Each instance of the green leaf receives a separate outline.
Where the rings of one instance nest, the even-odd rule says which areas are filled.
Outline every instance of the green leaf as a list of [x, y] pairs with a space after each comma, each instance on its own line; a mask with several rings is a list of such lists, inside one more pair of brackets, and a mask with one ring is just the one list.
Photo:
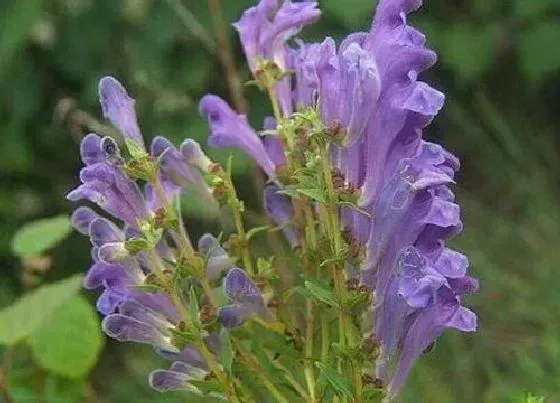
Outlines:
[[346, 378], [327, 365], [321, 362], [315, 362], [315, 364], [321, 371], [321, 375], [333, 388], [338, 395], [345, 396], [352, 399], [354, 395], [351, 382]]
[[312, 199], [322, 203], [325, 203], [326, 200], [325, 193], [322, 189], [297, 189], [297, 192], [309, 197]]
[[192, 286], [189, 290], [189, 311], [191, 322], [193, 325], [200, 329], [202, 326], [199, 315], [200, 311], [200, 309], [199, 302], [193, 287]]
[[13, 345], [26, 338], [33, 333], [45, 323], [52, 318], [58, 309], [60, 307], [77, 294], [81, 287], [82, 279], [82, 275], [76, 275], [53, 284], [44, 285], [33, 291], [27, 294], [10, 306], [0, 311], [0, 344]]
[[333, 307], [339, 306], [337, 301], [331, 290], [325, 287], [317, 281], [313, 280], [306, 280], [304, 284], [305, 287], [315, 299]]
[[96, 363], [103, 344], [103, 338], [98, 316], [87, 300], [82, 296], [76, 295], [55, 313], [52, 319], [32, 334], [28, 341], [35, 359], [43, 369], [68, 378], [77, 379], [87, 374]]
[[560, 42], [560, 23], [555, 21], [545, 21], [526, 32], [520, 38], [520, 47], [521, 67], [527, 77], [534, 85], [538, 85], [547, 75], [560, 69], [560, 52], [551, 51], [550, 44]]
[[16, 232], [12, 240], [12, 249], [13, 253], [21, 257], [37, 256], [54, 246], [66, 237], [71, 232], [71, 225], [69, 217], [65, 215], [34, 221], [25, 225]]
[[222, 328], [219, 335], [220, 343], [220, 349], [219, 358], [220, 362], [226, 371], [231, 374], [233, 359], [234, 354], [232, 345], [228, 330], [224, 328]]

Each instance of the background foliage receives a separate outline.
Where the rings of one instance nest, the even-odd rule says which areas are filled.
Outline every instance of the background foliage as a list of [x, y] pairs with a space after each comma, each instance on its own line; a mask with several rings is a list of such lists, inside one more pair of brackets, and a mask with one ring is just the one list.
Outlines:
[[[545, 402], [560, 402], [560, 269], [560, 219], [558, 173], [560, 169], [558, 130], [560, 123], [560, 0], [431, 0], [412, 21], [426, 32], [430, 45], [439, 52], [440, 62], [425, 78], [447, 93], [447, 106], [428, 132], [428, 138], [442, 142], [462, 158], [463, 168], [459, 183], [466, 232], [453, 242], [470, 257], [474, 275], [481, 279], [482, 291], [469, 302], [480, 315], [480, 331], [472, 335], [447, 334], [419, 364], [401, 400], [405, 402], [495, 402], [540, 401], [526, 395], [528, 390], [545, 397]], [[212, 14], [206, 0], [183, 0], [191, 15], [178, 12], [167, 0], [5, 0], [0, 3], [0, 249], [0, 308], [9, 304], [40, 281], [48, 283], [85, 271], [89, 262], [88, 240], [74, 233], [56, 246], [21, 241], [21, 231], [12, 244], [14, 233], [28, 221], [70, 212], [72, 207], [62, 196], [76, 183], [79, 166], [78, 141], [88, 130], [110, 131], [98, 121], [97, 81], [103, 74], [117, 75], [138, 99], [137, 109], [145, 137], [161, 133], [178, 142], [187, 136], [203, 142], [208, 130], [197, 112], [197, 100], [208, 90], [228, 97], [227, 85], [216, 51]], [[67, 297], [47, 305], [34, 301], [34, 309], [52, 309], [47, 319], [21, 337], [27, 342], [4, 350], [4, 371], [0, 370], [0, 386], [6, 375], [17, 402], [180, 402], [181, 395], [160, 395], [147, 389], [146, 374], [156, 365], [150, 348], [103, 343], [96, 332], [98, 319], [73, 289], [66, 289]], [[347, 32], [367, 29], [375, 0], [320, 0], [324, 13], [320, 23], [305, 35], [313, 40], [328, 34], [339, 38]], [[188, 199], [183, 207], [198, 231], [216, 229], [217, 214]], [[251, 165], [239, 154], [234, 167], [246, 201], [252, 201]], [[250, 87], [244, 91], [251, 106], [250, 119], [258, 125], [268, 110], [262, 94]], [[222, 0], [225, 21], [232, 23], [253, 0]], [[236, 38], [228, 27], [242, 80], [249, 79]], [[55, 339], [81, 342], [53, 352], [50, 347]], [[0, 316], [0, 341], [7, 330], [5, 316]], [[66, 233], [61, 228], [47, 231], [62, 238]], [[98, 352], [102, 351], [97, 365], [90, 371]], [[211, 150], [214, 158], [225, 158]]]

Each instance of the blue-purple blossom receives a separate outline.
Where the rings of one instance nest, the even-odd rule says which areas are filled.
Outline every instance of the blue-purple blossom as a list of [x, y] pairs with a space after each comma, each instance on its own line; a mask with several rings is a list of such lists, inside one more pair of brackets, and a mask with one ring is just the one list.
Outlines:
[[200, 100], [200, 112], [209, 121], [211, 132], [208, 141], [211, 146], [219, 148], [228, 147], [233, 147], [238, 148], [246, 153], [254, 159], [269, 176], [273, 176], [275, 172], [275, 167], [272, 161], [266, 152], [263, 144], [256, 133], [249, 124], [246, 117], [238, 114], [224, 101], [218, 97], [213, 95], [207, 95]]
[[137, 226], [139, 222], [148, 218], [149, 214], [143, 195], [137, 184], [125, 175], [118, 166], [112, 165], [106, 158], [103, 152], [101, 138], [94, 134], [89, 134], [82, 140], [81, 149], [82, 160], [86, 165], [80, 173], [81, 185], [66, 196], [70, 201], [87, 200], [94, 203], [114, 216], [132, 226]]
[[204, 380], [209, 373], [207, 370], [198, 367], [181, 361], [177, 361], [172, 363], [169, 369], [167, 370], [158, 369], [151, 372], [149, 378], [149, 383], [152, 388], [157, 391], [162, 392], [178, 390], [186, 390], [193, 393], [202, 394], [202, 392], [196, 387], [188, 382], [193, 380], [198, 381]]
[[103, 77], [99, 83], [99, 97], [103, 115], [111, 121], [115, 127], [117, 127], [127, 142], [128, 144], [132, 143], [145, 152], [144, 142], [138, 125], [134, 107], [135, 101], [128, 94], [125, 88], [119, 81], [112, 77]]
[[[311, 1], [296, 3], [289, 1], [285, 1], [278, 7], [278, 0], [261, 0], [259, 4], [246, 10], [240, 20], [233, 25], [237, 29], [250, 69], [258, 80], [263, 67], [262, 62], [266, 61], [273, 62], [282, 73], [292, 68], [290, 57], [291, 53], [287, 45], [288, 40], [298, 33], [305, 26], [311, 24], [318, 20], [321, 12], [317, 7], [317, 2]], [[293, 112], [291, 91], [289, 78], [285, 77], [276, 84], [276, 90], [284, 115], [288, 116]]]
[[229, 304], [221, 307], [218, 312], [218, 321], [224, 326], [228, 328], [238, 327], [253, 315], [257, 315], [265, 317], [267, 314], [262, 295], [260, 291], [241, 269], [234, 267], [228, 273], [224, 282], [224, 290], [229, 300]]
[[280, 190], [278, 186], [273, 184], [265, 186], [264, 193], [264, 206], [266, 211], [275, 223], [282, 227], [284, 233], [291, 246], [294, 247], [298, 246], [299, 242], [299, 235], [293, 224], [294, 214], [294, 209], [291, 199], [287, 196], [277, 192]]
[[206, 262], [206, 275], [210, 281], [216, 280], [221, 277], [222, 273], [226, 270], [232, 268], [236, 262], [236, 258], [230, 257], [225, 249], [220, 244], [218, 240], [212, 235], [207, 233], [200, 238], [198, 243], [199, 251], [205, 260]]

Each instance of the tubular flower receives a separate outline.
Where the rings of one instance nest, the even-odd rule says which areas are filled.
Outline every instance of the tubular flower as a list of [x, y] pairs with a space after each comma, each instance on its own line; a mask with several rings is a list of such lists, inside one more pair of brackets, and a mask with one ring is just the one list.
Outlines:
[[[278, 227], [261, 226], [248, 229], [245, 203], [239, 199], [230, 172], [213, 163], [194, 140], [187, 139], [177, 148], [163, 137], [155, 137], [148, 155], [135, 117], [134, 102], [120, 83], [110, 76], [99, 83], [103, 114], [119, 129], [125, 139], [131, 158], [122, 155], [115, 140], [89, 133], [79, 149], [84, 166], [80, 174], [81, 184], [66, 197], [72, 201], [85, 200], [93, 203], [120, 222], [116, 223], [87, 207], [79, 207], [72, 216], [73, 227], [90, 238], [93, 264], [84, 279], [84, 288], [102, 290], [96, 306], [104, 316], [103, 330], [118, 341], [148, 344], [171, 363], [168, 369], [157, 369], [150, 374], [149, 384], [158, 391], [179, 390], [236, 401], [254, 393], [257, 402], [262, 396], [246, 387], [238, 368], [265, 369], [257, 378], [280, 401], [289, 401], [267, 372], [278, 374], [304, 400], [321, 401], [338, 393], [341, 400], [393, 399], [402, 388], [417, 359], [449, 328], [471, 333], [477, 329], [477, 315], [463, 305], [465, 296], [476, 293], [480, 284], [469, 273], [468, 257], [446, 246], [446, 241], [463, 231], [460, 208], [451, 189], [460, 166], [459, 159], [439, 145], [424, 140], [422, 134], [444, 105], [444, 94], [422, 81], [419, 76], [436, 62], [436, 53], [426, 47], [426, 37], [407, 23], [407, 15], [422, 6], [422, 0], [380, 0], [370, 31], [349, 34], [338, 46], [332, 38], [309, 44], [293, 37], [321, 15], [316, 1], [262, 0], [243, 14], [236, 27], [252, 74], [270, 100], [274, 116], [265, 118], [262, 134], [218, 96], [208, 94], [200, 100], [200, 114], [209, 122], [209, 146], [238, 148], [252, 158], [269, 178], [263, 190], [264, 211]], [[206, 232], [194, 248], [177, 207], [180, 193], [192, 186], [198, 195], [231, 208], [236, 231], [223, 241]], [[255, 235], [281, 229], [292, 249], [288, 256], [256, 257]], [[292, 377], [280, 362], [288, 356], [291, 369], [303, 371]], [[330, 332], [330, 319], [338, 321], [338, 330]], [[307, 391], [298, 383], [305, 376]]]
[[[289, 60], [292, 78], [281, 83], [290, 86], [291, 102], [287, 103], [284, 90], [276, 95], [284, 113], [277, 125], [268, 120], [265, 130], [276, 130], [283, 142], [276, 138], [280, 147], [271, 147], [265, 138], [265, 150], [259, 142], [249, 154], [270, 174], [267, 150], [274, 149], [274, 163], [289, 164], [295, 158], [301, 158], [302, 151], [294, 146], [302, 134], [320, 131], [327, 137], [329, 158], [335, 188], [357, 202], [357, 206], [340, 205], [340, 231], [347, 230], [349, 247], [364, 256], [356, 262], [346, 262], [347, 275], [351, 277], [358, 271], [361, 283], [373, 291], [373, 334], [381, 343], [375, 374], [388, 388], [389, 396], [394, 396], [402, 386], [415, 360], [447, 327], [469, 332], [476, 330], [476, 315], [461, 305], [461, 295], [475, 293], [479, 283], [467, 275], [468, 259], [463, 255], [444, 246], [446, 240], [462, 231], [460, 209], [449, 186], [454, 184], [454, 176], [459, 167], [459, 160], [440, 146], [422, 140], [423, 131], [444, 105], [444, 94], [420, 80], [420, 74], [436, 62], [436, 53], [426, 47], [426, 37], [407, 23], [407, 15], [421, 7], [422, 0], [381, 0], [369, 32], [350, 34], [338, 47], [330, 37], [319, 43], [308, 44], [298, 39], [293, 47], [286, 40], [307, 23], [315, 21], [315, 2], [302, 2], [286, 25], [292, 30], [281, 38], [281, 47], [268, 47], [272, 42], [260, 39], [273, 36], [271, 27], [291, 13], [278, 11], [275, 15], [276, 2], [263, 0], [247, 11], [236, 25], [251, 69], [256, 74], [261, 59], [273, 60], [284, 68]], [[288, 196], [276, 192], [284, 187], [293, 189], [294, 185], [290, 181], [284, 184], [278, 182], [265, 188], [266, 211], [277, 223], [292, 219], [294, 212]], [[321, 121], [312, 128], [286, 135], [286, 130], [295, 126], [304, 112], [315, 109]], [[297, 233], [284, 231], [292, 245], [300, 238]], [[293, 2], [285, 2], [279, 10], [297, 8]], [[392, 373], [389, 364], [394, 359], [398, 363]], [[255, 133], [244, 124], [243, 133]], [[240, 146], [238, 140], [230, 145]]]

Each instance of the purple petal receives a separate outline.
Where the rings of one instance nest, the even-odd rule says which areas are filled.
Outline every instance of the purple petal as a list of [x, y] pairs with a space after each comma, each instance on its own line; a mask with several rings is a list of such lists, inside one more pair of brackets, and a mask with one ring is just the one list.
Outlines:
[[76, 209], [73, 213], [71, 217], [71, 222], [74, 229], [85, 235], [89, 235], [89, 227], [91, 222], [96, 219], [101, 217], [96, 212], [87, 207], [82, 206]]
[[270, 177], [274, 175], [275, 167], [273, 163], [266, 153], [264, 146], [255, 132], [249, 125], [245, 116], [236, 114], [225, 101], [216, 96], [210, 95], [205, 95], [200, 102], [200, 113], [208, 120], [211, 129], [211, 133], [208, 141], [211, 146], [219, 148], [228, 147], [235, 147], [241, 149], [255, 160]]
[[230, 269], [225, 280], [225, 292], [232, 302], [251, 302], [261, 301], [262, 299], [260, 291], [249, 279], [243, 270], [236, 267]]
[[278, 192], [279, 188], [275, 185], [267, 185], [264, 190], [264, 207], [268, 214], [277, 225], [282, 226], [285, 236], [293, 248], [299, 245], [299, 238], [292, 222], [294, 216], [294, 212], [292, 202], [289, 197]]
[[125, 88], [119, 81], [112, 77], [103, 77], [99, 83], [99, 97], [103, 115], [111, 121], [115, 127], [117, 127], [126, 140], [135, 144], [145, 150], [143, 139], [138, 126], [134, 106], [135, 102], [128, 94]]
[[89, 165], [105, 161], [105, 158], [102, 152], [101, 143], [101, 138], [97, 135], [93, 133], [90, 133], [83, 138], [80, 145], [80, 153], [82, 161], [85, 165]]
[[189, 387], [188, 381], [189, 377], [185, 373], [169, 370], [163, 370], [159, 369], [151, 372], [149, 376], [149, 384], [151, 388], [159, 392], [163, 392], [179, 390], [191, 390], [192, 386]]
[[170, 337], [163, 334], [157, 328], [152, 325], [121, 314], [112, 314], [104, 318], [102, 326], [104, 332], [111, 337], [122, 342], [135, 342], [139, 343], [150, 344], [154, 346], [172, 351], [177, 349], [171, 343]]

